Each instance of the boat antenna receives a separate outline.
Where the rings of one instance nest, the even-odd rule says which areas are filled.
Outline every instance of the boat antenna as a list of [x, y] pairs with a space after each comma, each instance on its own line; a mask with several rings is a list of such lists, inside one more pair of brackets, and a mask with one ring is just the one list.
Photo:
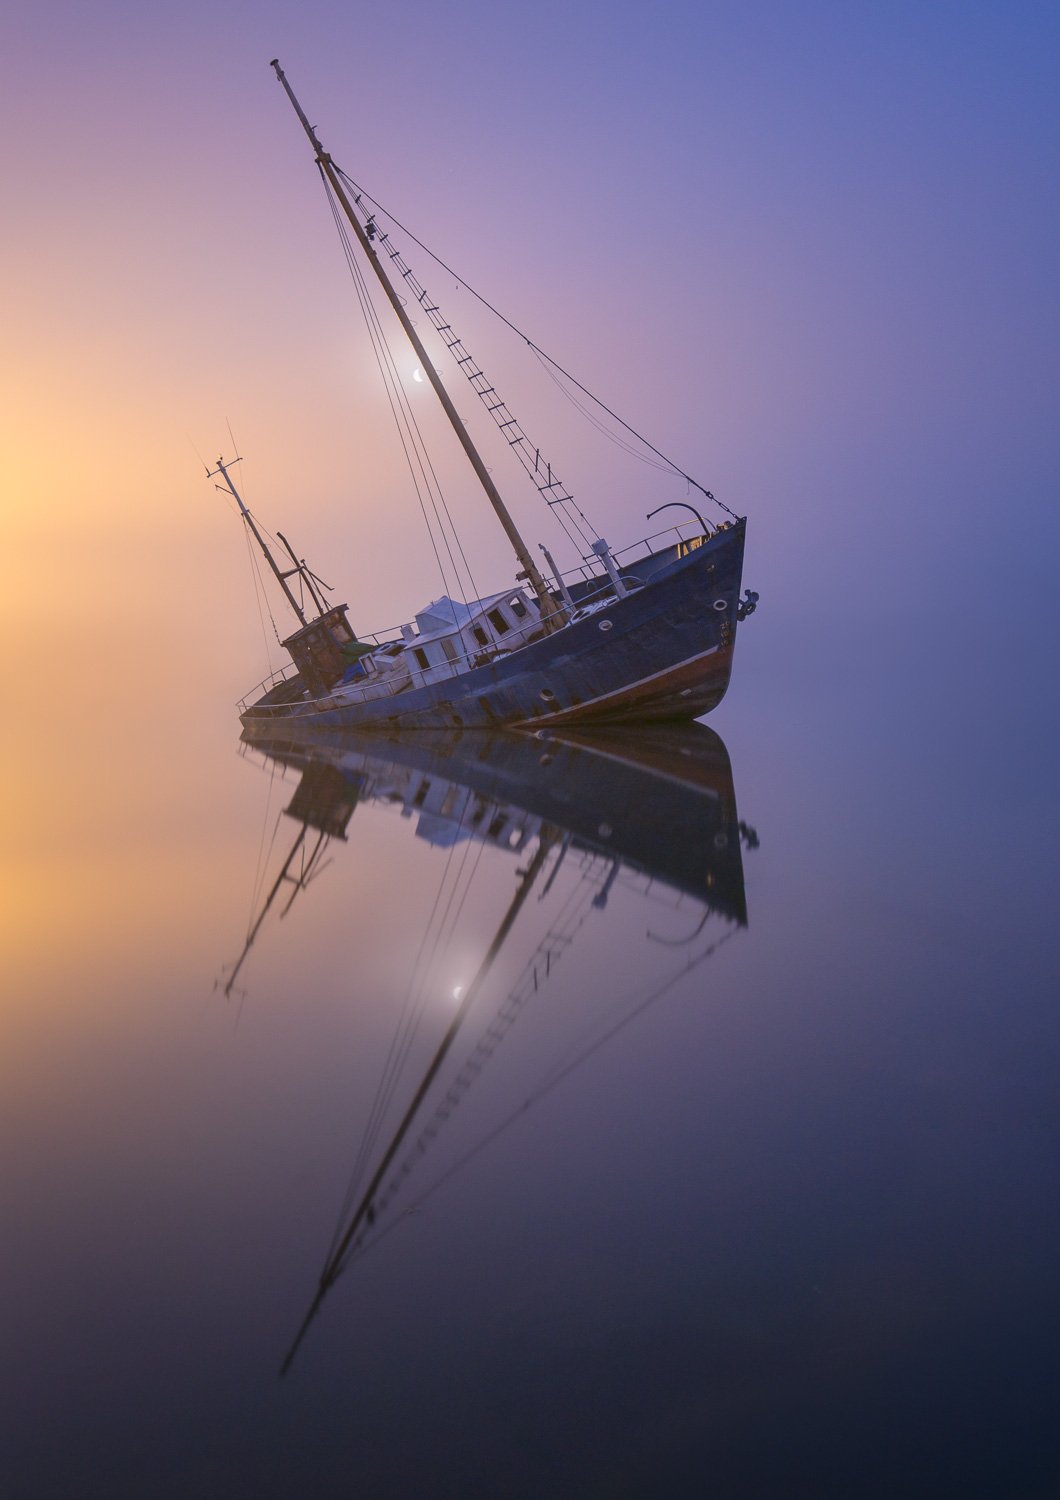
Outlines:
[[[308, 583], [310, 593], [318, 607], [320, 614], [325, 614], [325, 609], [311, 581], [316, 576], [309, 573], [304, 562], [300, 563], [284, 538], [284, 544], [296, 566], [286, 571], [280, 568], [231, 478], [228, 470], [230, 466], [219, 456], [215, 470], [211, 471], [207, 468], [207, 477], [212, 478], [220, 473], [225, 485], [216, 485], [217, 490], [227, 489], [235, 499], [245, 523], [257, 542], [273, 573], [277, 579], [290, 605], [303, 627], [308, 623], [303, 608], [288, 584], [287, 579], [296, 574]], [[242, 459], [236, 458], [232, 463], [238, 463]]]
[[277, 59], [272, 59], [271, 64], [291, 103], [315, 152], [317, 163], [338, 203], [352, 227], [361, 249], [372, 266], [391, 305], [467, 457], [514, 550], [521, 567], [520, 577], [525, 577], [538, 599], [542, 623], [547, 632], [566, 624], [566, 611], [557, 603], [508, 510], [408, 315], [351, 203], [331, 157], [324, 149], [300, 105]]

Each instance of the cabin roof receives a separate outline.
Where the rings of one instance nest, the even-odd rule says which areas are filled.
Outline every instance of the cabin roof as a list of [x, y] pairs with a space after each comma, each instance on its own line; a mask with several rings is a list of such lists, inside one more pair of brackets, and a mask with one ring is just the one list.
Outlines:
[[466, 605], [447, 596], [432, 602], [416, 614], [415, 618], [419, 633], [413, 644], [420, 644], [443, 636], [447, 636], [479, 619], [499, 602], [522, 595], [522, 590], [518, 586], [475, 600]]

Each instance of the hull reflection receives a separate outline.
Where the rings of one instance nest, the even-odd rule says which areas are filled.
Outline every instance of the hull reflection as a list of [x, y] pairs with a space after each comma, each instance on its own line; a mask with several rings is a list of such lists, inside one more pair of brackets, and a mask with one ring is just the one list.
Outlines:
[[[470, 839], [516, 858], [516, 889], [490, 942], [478, 941], [483, 957], [425, 1068], [399, 1099], [390, 1058], [361, 1150], [342, 1217], [305, 1321], [282, 1367], [287, 1370], [325, 1294], [370, 1239], [377, 1238], [387, 1209], [506, 1036], [518, 1015], [552, 977], [575, 935], [554, 917], [515, 981], [502, 995], [494, 1017], [459, 1061], [458, 1038], [532, 892], [544, 903], [556, 882], [579, 891], [587, 917], [605, 909], [620, 878], [624, 898], [679, 907], [684, 919], [677, 937], [646, 931], [655, 946], [648, 983], [595, 1023], [595, 1032], [518, 1105], [514, 1120], [747, 923], [741, 844], [754, 848], [758, 838], [738, 818], [729, 755], [717, 734], [699, 724], [682, 728], [586, 734], [427, 733], [391, 738], [335, 732], [307, 743], [245, 742], [270, 765], [279, 764], [301, 776], [285, 812], [299, 825], [294, 844], [276, 875], [224, 989], [229, 994], [270, 909], [286, 910], [323, 866], [324, 852], [334, 840], [346, 840], [356, 808], [370, 802], [399, 807], [418, 837], [445, 849]], [[408, 1051], [407, 1021], [403, 1013], [391, 1049]], [[504, 1120], [487, 1132], [491, 1142], [510, 1121]]]
[[307, 827], [332, 837], [343, 837], [358, 801], [398, 802], [418, 817], [417, 834], [435, 844], [475, 838], [519, 853], [546, 823], [555, 827], [578, 847], [594, 850], [707, 902], [712, 909], [744, 925], [746, 920], [739, 824], [729, 757], [721, 737], [704, 725], [668, 729], [551, 734], [429, 732], [400, 736], [340, 732], [318, 735], [311, 744], [276, 740], [257, 745], [250, 733], [242, 738], [266, 759], [300, 771], [303, 778], [286, 812]]

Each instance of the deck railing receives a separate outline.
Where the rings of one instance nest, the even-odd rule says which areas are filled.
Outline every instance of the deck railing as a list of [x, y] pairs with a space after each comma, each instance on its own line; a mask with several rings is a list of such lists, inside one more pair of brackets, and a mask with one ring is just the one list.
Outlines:
[[[482, 647], [429, 667], [410, 669], [410, 676], [400, 675], [400, 682], [389, 682], [398, 673], [381, 673], [361, 682], [339, 683], [322, 699], [304, 700], [301, 705], [303, 713], [321, 712], [334, 707], [336, 694], [341, 690], [343, 702], [356, 703], [398, 694], [428, 672], [439, 673], [448, 668], [446, 676], [455, 676], [519, 647], [499, 645], [493, 648]], [[630, 568], [638, 561], [660, 550], [658, 544], [662, 538], [671, 538], [667, 545], [678, 546], [704, 534], [696, 522], [679, 522], [671, 525], [612, 554], [619, 568]], [[588, 559], [561, 574], [563, 584], [598, 585], [575, 601], [578, 614], [613, 595], [613, 584], [594, 557], [592, 564]], [[256, 705], [259, 698], [297, 674], [293, 661], [272, 672], [237, 702], [240, 714]], [[363, 634], [357, 638], [376, 648], [404, 640], [401, 625]], [[291, 706], [288, 702], [258, 707], [257, 712], [262, 716], [287, 715]]]

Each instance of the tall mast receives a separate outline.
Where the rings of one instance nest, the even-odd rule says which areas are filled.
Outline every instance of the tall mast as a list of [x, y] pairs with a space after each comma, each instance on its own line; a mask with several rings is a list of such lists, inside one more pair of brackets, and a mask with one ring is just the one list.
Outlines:
[[538, 598], [542, 622], [548, 631], [565, 623], [565, 612], [555, 602], [544, 579], [466, 429], [434, 365], [421, 342], [366, 233], [358, 219], [329, 154], [324, 150], [290, 86], [278, 61], [274, 59], [271, 63], [313, 147], [317, 162], [338, 202], [351, 225], [361, 248], [372, 266], [416, 354], [422, 369], [427, 376], [514, 550], [524, 575]]

